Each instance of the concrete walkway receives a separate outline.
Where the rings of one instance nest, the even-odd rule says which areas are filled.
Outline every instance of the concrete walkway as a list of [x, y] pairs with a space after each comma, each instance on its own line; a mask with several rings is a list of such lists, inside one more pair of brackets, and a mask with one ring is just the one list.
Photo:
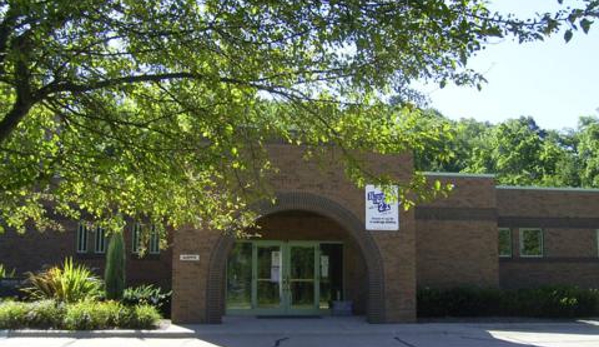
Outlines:
[[362, 317], [325, 317], [321, 319], [263, 319], [235, 317], [227, 317], [222, 325], [205, 325], [183, 326], [172, 325], [165, 329], [153, 331], [50, 332], [46, 331], [22, 331], [0, 332], [0, 346], [7, 347], [38, 346], [43, 347], [144, 346], [226, 347], [257, 346], [271, 347], [366, 346], [422, 347], [451, 346], [472, 347], [476, 346], [507, 347], [532, 346], [595, 347], [599, 346], [599, 323], [595, 321], [522, 323], [447, 323], [371, 325], [366, 323]]

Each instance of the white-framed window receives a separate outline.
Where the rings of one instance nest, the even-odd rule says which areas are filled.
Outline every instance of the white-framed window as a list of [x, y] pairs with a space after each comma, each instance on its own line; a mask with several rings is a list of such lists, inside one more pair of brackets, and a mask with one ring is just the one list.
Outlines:
[[512, 257], [512, 236], [511, 229], [507, 228], [500, 228], [498, 232], [498, 249], [499, 257]]
[[141, 252], [141, 248], [142, 244], [141, 235], [142, 229], [141, 224], [137, 223], [133, 226], [132, 235], [132, 253], [134, 254], [138, 254]]
[[152, 225], [151, 230], [150, 238], [149, 253], [152, 254], [160, 254], [160, 234], [156, 227]]
[[86, 225], [84, 223], [80, 222], [78, 226], [77, 233], [77, 239], [76, 252], [79, 253], [87, 253], [88, 249], [88, 229]]
[[520, 257], [542, 257], [544, 252], [543, 251], [544, 246], [543, 237], [543, 230], [539, 228], [521, 228], [519, 233], [520, 245]]
[[104, 254], [106, 251], [106, 237], [104, 228], [99, 227], [95, 227], [95, 241], [94, 252], [97, 254]]

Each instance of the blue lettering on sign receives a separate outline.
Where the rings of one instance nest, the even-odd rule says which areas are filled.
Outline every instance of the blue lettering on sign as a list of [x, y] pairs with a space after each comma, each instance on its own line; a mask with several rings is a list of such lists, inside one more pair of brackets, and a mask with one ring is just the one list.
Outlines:
[[385, 194], [383, 193], [368, 192], [368, 193], [367, 197], [368, 201], [372, 201], [373, 204], [377, 206], [378, 213], [379, 212], [383, 212], [388, 211], [391, 209], [391, 205], [385, 202]]

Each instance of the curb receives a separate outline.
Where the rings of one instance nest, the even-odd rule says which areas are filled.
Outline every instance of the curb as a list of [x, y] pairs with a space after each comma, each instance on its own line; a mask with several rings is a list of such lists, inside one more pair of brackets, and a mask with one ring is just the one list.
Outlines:
[[[237, 331], [233, 332], [227, 331], [178, 331], [126, 330], [101, 330], [79, 331], [57, 330], [10, 330], [6, 331], [0, 331], [0, 338], [4, 337], [9, 338], [80, 338], [84, 339], [101, 338], [152, 338], [157, 339], [197, 338], [221, 336], [272, 336], [307, 335], [311, 336], [336, 335], [341, 333], [345, 335], [361, 335], [365, 334], [378, 335], [394, 335], [399, 333], [391, 330], [387, 331], [364, 331], [360, 330], [356, 331], [348, 330], [304, 331], [283, 330], [275, 331]], [[443, 333], [434, 331], [434, 333]]]
[[161, 330], [102, 330], [80, 331], [56, 330], [5, 330], [0, 332], [0, 338], [24, 337], [35, 338], [105, 338], [118, 337], [141, 338], [185, 338], [196, 337], [197, 333], [193, 331], [172, 331], [172, 332]]

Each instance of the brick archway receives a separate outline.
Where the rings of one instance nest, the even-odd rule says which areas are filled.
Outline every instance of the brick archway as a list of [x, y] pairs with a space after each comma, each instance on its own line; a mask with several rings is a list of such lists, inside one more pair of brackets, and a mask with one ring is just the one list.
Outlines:
[[[277, 203], [273, 205], [265, 202], [257, 206], [261, 216], [265, 216], [279, 212], [293, 210], [298, 210], [316, 213], [332, 219], [344, 228], [357, 244], [366, 262], [368, 286], [367, 313], [367, 318], [370, 323], [385, 323], [385, 304], [384, 275], [382, 259], [379, 250], [371, 236], [364, 228], [363, 223], [351, 212], [336, 202], [321, 196], [308, 193], [293, 192], [277, 194], [276, 198]], [[209, 268], [206, 291], [206, 323], [220, 323], [222, 318], [224, 303], [226, 259], [235, 241], [233, 236], [222, 235], [219, 239], [209, 261]]]

